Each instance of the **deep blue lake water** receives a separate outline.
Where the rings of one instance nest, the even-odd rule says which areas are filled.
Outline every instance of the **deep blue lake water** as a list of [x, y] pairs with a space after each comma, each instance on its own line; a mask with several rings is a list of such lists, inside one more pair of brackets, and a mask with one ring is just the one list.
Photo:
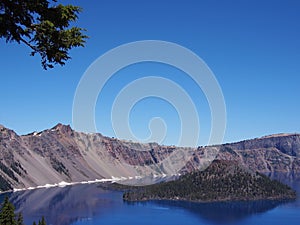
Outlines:
[[[279, 224], [300, 225], [300, 183], [299, 179], [285, 181], [298, 190], [298, 200], [291, 202], [267, 201], [243, 202], [215, 203], [196, 203], [164, 201], [154, 201], [139, 203], [130, 203], [122, 201], [122, 192], [106, 190], [102, 188], [99, 188], [97, 184], [92, 184], [69, 186], [62, 188], [51, 188], [12, 193], [9, 197], [18, 210], [23, 212], [26, 225], [31, 225], [34, 220], [36, 221], [44, 215], [48, 224], [59, 225], [90, 225], [94, 224], [113, 225], [125, 224], [126, 225], [141, 224], [148, 225], [153, 224], [157, 225], [196, 224], [226, 224], [247, 225], [270, 224], [275, 225]], [[0, 198], [3, 199], [3, 194]]]

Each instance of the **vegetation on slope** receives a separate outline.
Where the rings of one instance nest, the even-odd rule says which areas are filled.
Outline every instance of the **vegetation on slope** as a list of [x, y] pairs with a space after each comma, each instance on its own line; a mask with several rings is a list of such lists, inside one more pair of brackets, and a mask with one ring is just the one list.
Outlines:
[[11, 178], [16, 181], [18, 182], [18, 180], [15, 176], [12, 170], [6, 166], [1, 162], [0, 163], [0, 170], [1, 170]]
[[246, 200], [273, 199], [293, 199], [296, 197], [296, 193], [290, 187], [275, 180], [272, 180], [266, 176], [258, 173], [253, 173], [240, 166], [235, 162], [231, 161], [226, 161], [216, 160], [204, 171], [198, 171], [184, 175], [177, 180], [168, 182], [151, 185], [125, 192], [123, 196], [124, 200], [133, 201], [142, 201], [155, 199], [158, 200], [182, 200], [206, 202], [219, 201]]
[[58, 160], [57, 159], [52, 157], [51, 159], [50, 157], [50, 161], [52, 166], [55, 170], [61, 174], [65, 174], [66, 176], [70, 178], [70, 175], [68, 170], [63, 163]]
[[[21, 213], [15, 214], [15, 209], [14, 205], [10, 202], [7, 196], [6, 196], [1, 208], [0, 213], [0, 225], [25, 225], [23, 221], [23, 216]], [[43, 216], [41, 220], [39, 220], [38, 225], [46, 225], [46, 222], [44, 217]], [[36, 225], [36, 222], [33, 222], [33, 225]]]
[[0, 192], [3, 191], [11, 190], [12, 188], [12, 186], [5, 180], [7, 179], [4, 179], [0, 174]]

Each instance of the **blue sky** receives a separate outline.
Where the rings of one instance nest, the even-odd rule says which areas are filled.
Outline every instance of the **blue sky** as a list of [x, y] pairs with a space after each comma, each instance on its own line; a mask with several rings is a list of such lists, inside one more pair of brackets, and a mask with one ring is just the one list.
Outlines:
[[[214, 73], [223, 91], [227, 112], [227, 126], [224, 142], [228, 142], [257, 137], [268, 134], [286, 132], [291, 133], [300, 132], [300, 91], [299, 87], [300, 77], [300, 1], [197, 1], [136, 1], [109, 0], [111, 1], [76, 1], [83, 9], [78, 21], [78, 25], [87, 29], [87, 33], [90, 37], [85, 48], [79, 48], [71, 51], [72, 60], [63, 67], [58, 66], [51, 70], [45, 71], [41, 68], [39, 56], [29, 57], [30, 50], [26, 46], [14, 44], [5, 44], [4, 40], [0, 41], [1, 72], [0, 113], [0, 124], [15, 130], [19, 135], [52, 127], [59, 122], [72, 125], [72, 107], [74, 94], [77, 86], [84, 72], [93, 61], [109, 50], [125, 43], [143, 40], [162, 40], [176, 43], [190, 49], [202, 58]], [[193, 100], [200, 116], [201, 131], [199, 144], [205, 144], [209, 136], [211, 116], [207, 101], [202, 92], [184, 73], [173, 68], [155, 63], [143, 63], [123, 69], [110, 79], [98, 98], [95, 117], [98, 131], [106, 136], [115, 136], [110, 121], [111, 104], [119, 90], [135, 79], [151, 75], [160, 75], [177, 83], [187, 91]], [[176, 144], [180, 133], [180, 123], [178, 115], [172, 106], [165, 101], [155, 98], [148, 98], [138, 103], [131, 112], [130, 121], [132, 129], [140, 138], [145, 138], [149, 134], [148, 123], [152, 117], [163, 117], [168, 127], [168, 132], [164, 144]], [[60, 1], [64, 3], [72, 3], [75, 1]]]

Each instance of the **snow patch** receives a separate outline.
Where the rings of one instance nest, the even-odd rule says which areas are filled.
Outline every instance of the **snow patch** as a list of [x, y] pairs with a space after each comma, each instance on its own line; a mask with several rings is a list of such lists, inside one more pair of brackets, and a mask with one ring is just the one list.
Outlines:
[[21, 188], [15, 188], [11, 191], [16, 192], [20, 191], [33, 190], [37, 189], [46, 188], [61, 187], [61, 188], [72, 185], [81, 184], [85, 184], [102, 183], [109, 182], [114, 183], [118, 181], [130, 180], [135, 179], [140, 179], [144, 178], [142, 176], [128, 177], [116, 177], [112, 176], [111, 178], [107, 178], [97, 179], [89, 181], [73, 182], [68, 182], [62, 181], [59, 183], [50, 184], [40, 185], [35, 187]]
[[26, 190], [26, 188], [21, 188], [19, 189], [15, 188], [14, 187], [13, 192], [17, 192]]
[[63, 181], [59, 183], [58, 186], [59, 187], [66, 187], [67, 186], [77, 184], [75, 183], [70, 183]]

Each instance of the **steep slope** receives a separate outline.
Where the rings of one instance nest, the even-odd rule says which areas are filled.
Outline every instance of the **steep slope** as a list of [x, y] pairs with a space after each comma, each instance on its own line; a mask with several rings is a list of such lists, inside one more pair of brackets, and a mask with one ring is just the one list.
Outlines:
[[280, 134], [278, 135], [272, 135], [259, 138], [251, 140], [242, 141], [242, 142], [225, 145], [222, 146], [222, 150], [219, 155], [219, 158], [223, 158], [226, 159], [226, 154], [232, 150], [239, 155], [239, 157], [243, 163], [252, 169], [257, 169], [261, 172], [268, 173], [279, 172], [283, 172], [300, 173], [300, 134], [293, 134], [289, 135], [285, 134]]
[[100, 134], [87, 134], [74, 131], [68, 126], [59, 124], [52, 128], [41, 132], [35, 132], [27, 135], [19, 136], [13, 131], [1, 126], [0, 131], [0, 179], [4, 181], [1, 186], [1, 190], [5, 190], [13, 188], [21, 188], [49, 184], [58, 183], [62, 181], [71, 182], [76, 182], [87, 181], [104, 178], [121, 177], [133, 178], [134, 177], [149, 176], [171, 174], [178, 172], [172, 165], [181, 162], [182, 158], [173, 157], [171, 163], [160, 164], [166, 157], [172, 155], [173, 152], [191, 152], [195, 150], [191, 148], [177, 148], [169, 146], [161, 146], [155, 143], [144, 144], [122, 141], [112, 138], [105, 137]]
[[296, 175], [300, 175], [300, 134], [276, 134], [254, 139], [234, 143], [230, 143], [216, 146], [198, 147], [197, 151], [194, 154], [192, 159], [188, 162], [186, 166], [181, 172], [185, 172], [192, 171], [195, 167], [196, 169], [200, 158], [209, 154], [213, 155], [217, 155], [216, 159], [225, 160], [232, 160], [239, 161], [246, 167], [254, 171], [266, 174], [279, 173], [288, 173]]
[[15, 188], [21, 188], [63, 182], [79, 182], [104, 178], [123, 177], [137, 181], [130, 178], [151, 177], [149, 183], [153, 182], [154, 178], [186, 173], [196, 170], [203, 170], [215, 159], [231, 160], [240, 161], [244, 166], [256, 171], [267, 173], [283, 172], [300, 173], [300, 134], [287, 134], [275, 135], [236, 143], [213, 146], [193, 148], [185, 148], [170, 146], [162, 146], [155, 143], [142, 144], [105, 137], [100, 134], [89, 134], [73, 131], [70, 126], [59, 124], [52, 128], [43, 131], [20, 136], [10, 129], [0, 126], [0, 191]]

